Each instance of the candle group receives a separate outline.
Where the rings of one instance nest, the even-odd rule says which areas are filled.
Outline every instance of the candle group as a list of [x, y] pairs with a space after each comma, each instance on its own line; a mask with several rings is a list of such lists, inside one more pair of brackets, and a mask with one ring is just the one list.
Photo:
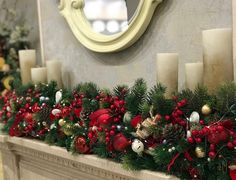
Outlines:
[[60, 61], [55, 60], [47, 61], [46, 65], [48, 66], [44, 67], [35, 67], [36, 65], [36, 51], [34, 50], [20, 50], [19, 53], [19, 59], [20, 63], [21, 73], [22, 84], [25, 85], [31, 82], [35, 84], [42, 83], [48, 83], [53, 80], [57, 82], [59, 88], [62, 88], [61, 69], [61, 65]]
[[[200, 62], [196, 63], [189, 63], [185, 64], [185, 87], [191, 90], [195, 89], [197, 85], [204, 85], [212, 92], [221, 84], [225, 82], [233, 80], [234, 72], [233, 68], [232, 43], [232, 29], [228, 28], [221, 29], [217, 29], [207, 30], [202, 32], [203, 48], [203, 63]], [[178, 54], [172, 53], [166, 53], [162, 54], [157, 54], [157, 82], [161, 83], [168, 88], [166, 94], [169, 98], [172, 93], [178, 91]]]

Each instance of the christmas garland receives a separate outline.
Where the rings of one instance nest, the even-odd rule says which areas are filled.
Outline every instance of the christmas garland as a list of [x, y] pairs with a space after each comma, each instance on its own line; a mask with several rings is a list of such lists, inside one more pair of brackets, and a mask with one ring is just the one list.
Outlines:
[[0, 121], [4, 123], [4, 129], [10, 136], [31, 137], [42, 140], [50, 144], [61, 146], [74, 153], [87, 154], [95, 154], [122, 163], [125, 169], [136, 170], [145, 169], [164, 172], [174, 175], [183, 179], [229, 179], [231, 172], [228, 167], [235, 164], [236, 150], [236, 126], [235, 122], [236, 114], [236, 85], [232, 83], [227, 83], [218, 88], [213, 94], [209, 94], [206, 88], [199, 86], [194, 92], [187, 90], [174, 94], [171, 99], [165, 97], [166, 88], [159, 84], [148, 90], [144, 80], [138, 79], [131, 89], [124, 85], [118, 86], [111, 92], [107, 90], [102, 90], [92, 83], [81, 83], [72, 91], [57, 89], [56, 83], [21, 86], [15, 81], [12, 85], [14, 90], [9, 92], [4, 96], [0, 97]]

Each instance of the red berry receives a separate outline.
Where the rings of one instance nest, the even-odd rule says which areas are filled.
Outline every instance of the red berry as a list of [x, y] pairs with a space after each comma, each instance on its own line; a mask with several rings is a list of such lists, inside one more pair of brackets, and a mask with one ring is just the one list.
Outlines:
[[233, 136], [236, 134], [232, 131], [230, 131], [230, 135]]
[[227, 145], [228, 149], [233, 149], [234, 147], [233, 143], [232, 142], [228, 142]]
[[187, 138], [187, 141], [192, 144], [193, 142], [194, 144], [194, 139], [192, 137], [188, 137], [190, 138]]
[[210, 152], [209, 153], [209, 157], [212, 159], [214, 159], [216, 155], [216, 153], [212, 151]]
[[107, 136], [105, 139], [106, 142], [109, 142], [110, 140], [109, 136], [108, 138]]
[[116, 129], [116, 127], [117, 126], [113, 125], [112, 124], [111, 129]]
[[232, 143], [234, 144], [232, 145], [236, 145], [236, 139], [234, 139]]
[[115, 135], [115, 131], [111, 130], [110, 133], [111, 136], [114, 136]]
[[202, 120], [201, 120], [198, 122], [202, 125], [204, 125], [204, 121]]
[[170, 120], [170, 116], [166, 115], [165, 118], [168, 122]]
[[220, 153], [218, 157], [221, 158], [223, 157]]
[[105, 135], [108, 136], [109, 136], [110, 133], [106, 132]]
[[100, 133], [101, 131], [102, 133], [103, 129], [102, 127], [98, 127], [97, 129]]
[[88, 133], [89, 140], [90, 139], [92, 139], [93, 135], [92, 133]]
[[198, 136], [199, 132], [198, 130], [194, 130], [193, 129], [192, 134], [194, 137]]
[[220, 133], [221, 132], [224, 130], [224, 127], [220, 125], [218, 127], [217, 125], [217, 129]]
[[201, 138], [197, 138], [195, 139], [196, 143], [201, 143], [202, 142]]
[[215, 150], [215, 145], [214, 144], [210, 144], [210, 150], [213, 151]]
[[181, 116], [182, 114], [183, 116], [183, 112], [181, 110], [177, 110], [176, 113]]

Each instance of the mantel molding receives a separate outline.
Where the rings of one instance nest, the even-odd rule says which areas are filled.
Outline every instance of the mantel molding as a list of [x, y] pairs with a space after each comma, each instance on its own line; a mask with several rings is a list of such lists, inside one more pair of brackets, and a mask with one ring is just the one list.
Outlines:
[[[30, 180], [30, 174], [34, 174], [34, 176], [44, 177], [50, 179], [49, 177], [61, 178], [66, 179], [71, 179], [108, 180], [152, 180], [156, 179], [160, 180], [177, 179], [177, 178], [163, 174], [163, 173], [147, 171], [147, 170], [136, 172], [127, 171], [122, 168], [120, 164], [107, 160], [99, 158], [94, 155], [73, 155], [69, 153], [64, 149], [59, 147], [54, 146], [50, 146], [40, 141], [21, 138], [13, 137], [9, 137], [6, 135], [0, 135], [0, 149], [3, 154], [3, 161], [4, 173], [8, 176], [3, 180]], [[17, 176], [14, 174], [18, 174]]]

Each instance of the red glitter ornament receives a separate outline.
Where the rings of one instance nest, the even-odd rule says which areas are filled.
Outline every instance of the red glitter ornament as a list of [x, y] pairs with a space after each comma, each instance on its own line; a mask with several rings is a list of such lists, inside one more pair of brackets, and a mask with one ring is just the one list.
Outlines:
[[120, 133], [115, 136], [114, 137], [113, 142], [113, 146], [116, 151], [124, 151], [130, 144], [129, 140], [121, 133]]
[[84, 154], [89, 152], [90, 150], [89, 146], [87, 145], [86, 140], [84, 137], [77, 137], [75, 140], [75, 149], [80, 153]]

